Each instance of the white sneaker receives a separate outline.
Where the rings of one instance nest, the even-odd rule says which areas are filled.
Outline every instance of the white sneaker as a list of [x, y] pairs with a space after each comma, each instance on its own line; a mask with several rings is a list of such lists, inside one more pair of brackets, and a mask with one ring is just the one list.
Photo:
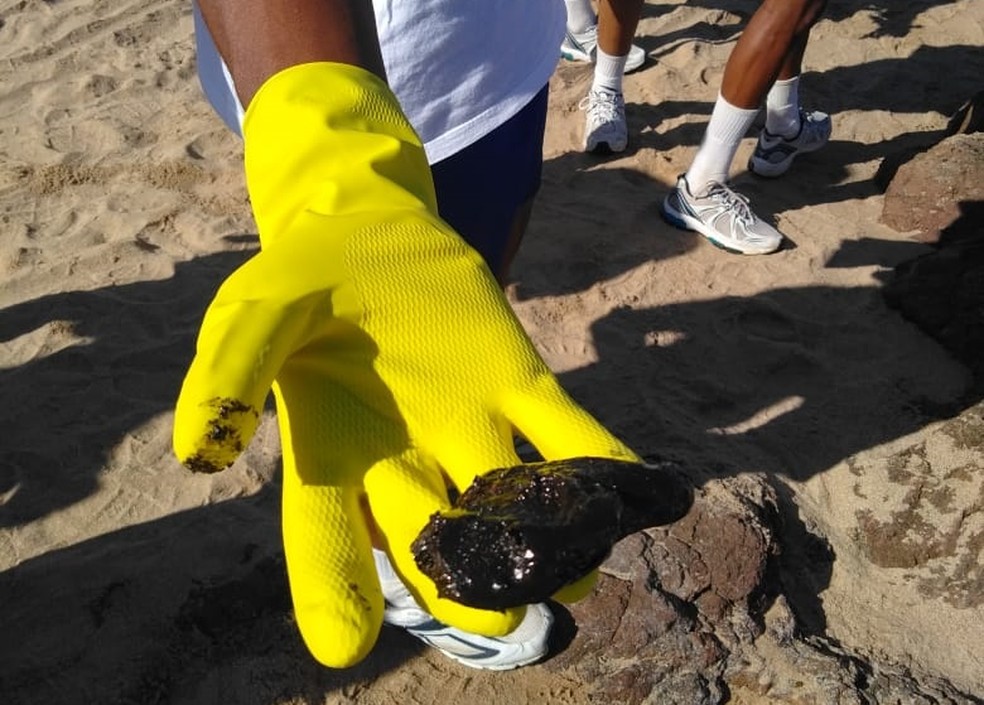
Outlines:
[[592, 89], [589, 93], [579, 104], [579, 109], [587, 111], [584, 141], [584, 150], [588, 152], [621, 152], [626, 149], [628, 140], [627, 127], [623, 94], [600, 89]]
[[677, 185], [663, 201], [661, 211], [665, 219], [675, 226], [699, 232], [714, 244], [725, 250], [742, 254], [766, 254], [776, 251], [782, 245], [783, 237], [781, 233], [757, 217], [750, 209], [747, 197], [735, 192], [724, 184], [714, 183], [703, 196], [693, 196], [684, 174], [678, 178]]
[[[575, 34], [569, 31], [566, 34], [561, 46], [561, 56], [568, 61], [595, 63], [598, 40], [597, 35], [597, 23], [583, 33]], [[634, 44], [630, 47], [623, 73], [628, 73], [639, 68], [645, 63], [647, 53], [640, 47]]]
[[554, 616], [545, 604], [528, 605], [524, 619], [514, 631], [502, 637], [487, 637], [463, 631], [441, 623], [419, 606], [393, 569], [385, 552], [374, 548], [373, 552], [385, 602], [384, 623], [401, 628], [459, 663], [472, 668], [490, 670], [507, 670], [531, 664], [541, 659], [548, 652], [548, 639]]
[[800, 122], [799, 132], [793, 138], [785, 138], [780, 135], [773, 135], [766, 128], [761, 131], [754, 151], [748, 162], [748, 169], [756, 175], [773, 178], [784, 174], [790, 167], [796, 155], [817, 151], [828, 143], [832, 130], [831, 120], [828, 114], [818, 111], [806, 112], [801, 108], [799, 112]]

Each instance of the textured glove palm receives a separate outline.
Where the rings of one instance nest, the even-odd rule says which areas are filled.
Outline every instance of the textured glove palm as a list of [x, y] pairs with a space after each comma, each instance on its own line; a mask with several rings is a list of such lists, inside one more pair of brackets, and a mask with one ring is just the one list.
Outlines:
[[376, 640], [384, 606], [371, 555], [369, 528], [362, 505], [366, 499], [392, 561], [421, 604], [438, 619], [471, 632], [501, 636], [517, 626], [523, 611], [478, 611], [438, 597], [433, 583], [418, 571], [408, 547], [433, 511], [448, 506], [445, 477], [462, 489], [483, 471], [518, 463], [511, 439], [515, 427], [548, 458], [590, 455], [635, 459], [632, 453], [564, 394], [522, 329], [482, 260], [439, 218], [424, 149], [383, 81], [362, 70], [339, 64], [319, 63], [292, 67], [268, 79], [251, 102], [244, 125], [247, 182], [260, 235], [261, 251], [225, 281], [204, 317], [195, 358], [186, 377], [176, 409], [174, 440], [177, 456], [192, 469], [215, 471], [232, 463], [249, 440], [271, 385], [275, 393], [283, 450], [283, 538], [297, 622], [312, 653], [326, 665], [348, 666], [363, 658]]

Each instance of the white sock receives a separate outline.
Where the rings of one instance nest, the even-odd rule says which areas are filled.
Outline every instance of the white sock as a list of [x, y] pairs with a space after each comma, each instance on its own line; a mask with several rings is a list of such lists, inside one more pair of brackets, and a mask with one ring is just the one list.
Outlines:
[[604, 53], [599, 46], [596, 51], [596, 59], [592, 90], [602, 89], [608, 92], [621, 93], [625, 66], [628, 56], [612, 56]]
[[731, 164], [741, 140], [751, 126], [759, 109], [744, 109], [733, 106], [719, 94], [700, 147], [686, 175], [687, 182], [693, 195], [698, 196], [704, 195], [712, 182], [726, 184]]
[[766, 117], [765, 128], [770, 134], [790, 138], [795, 137], [800, 130], [799, 101], [798, 89], [799, 83], [799, 75], [790, 79], [776, 81], [770, 89], [766, 101]]
[[597, 24], [597, 18], [590, 0], [565, 0], [567, 15], [567, 20], [566, 27], [569, 32], [576, 35], [584, 33], [593, 26]]

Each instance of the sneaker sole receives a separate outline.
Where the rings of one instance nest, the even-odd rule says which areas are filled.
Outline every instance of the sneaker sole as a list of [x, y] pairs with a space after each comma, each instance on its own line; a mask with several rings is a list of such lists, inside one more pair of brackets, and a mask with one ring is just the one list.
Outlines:
[[586, 144], [584, 150], [587, 153], [599, 155], [607, 155], [621, 153], [625, 151], [627, 147], [627, 143], [620, 146], [613, 147], [606, 141], [601, 141], [591, 146]]
[[786, 159], [778, 163], [774, 163], [764, 160], [756, 160], [754, 154], [750, 157], [747, 166], [748, 171], [757, 176], [765, 178], [776, 178], [786, 173], [791, 167], [796, 157], [801, 154], [805, 154], [816, 150], [797, 150], [789, 155]]
[[699, 233], [715, 246], [732, 254], [749, 255], [757, 255], [770, 254], [778, 250], [782, 244], [781, 239], [776, 246], [769, 248], [749, 248], [724, 239], [718, 232], [707, 226], [699, 220], [676, 210], [669, 203], [669, 197], [665, 197], [660, 212], [666, 222], [678, 228]]
[[747, 166], [748, 171], [757, 176], [764, 178], [776, 178], [786, 173], [792, 165], [796, 155], [794, 154], [782, 162], [776, 164], [766, 161], [756, 161], [754, 157], [750, 157]]
[[796, 157], [803, 154], [808, 154], [818, 150], [825, 146], [829, 142], [829, 138], [822, 143], [809, 149], [802, 149], [798, 148], [789, 154], [787, 158], [782, 161], [775, 163], [770, 162], [766, 160], [757, 160], [754, 153], [750, 157], [746, 168], [752, 173], [758, 176], [766, 178], [775, 178], [784, 174], [788, 171]]
[[499, 671], [511, 670], [533, 664], [545, 658], [548, 652], [547, 648], [526, 653], [525, 655], [500, 662], [485, 660], [477, 660], [473, 657], [465, 656], [443, 648], [440, 644], [433, 641], [425, 634], [415, 632], [412, 628], [389, 625], [402, 629], [442, 655], [462, 665], [476, 670]]
[[477, 663], [432, 645], [432, 647], [443, 655], [462, 665], [476, 670], [495, 671], [507, 671], [531, 665], [545, 658], [545, 655], [541, 655], [533, 656], [525, 660], [513, 662], [506, 664], [491, 664]]

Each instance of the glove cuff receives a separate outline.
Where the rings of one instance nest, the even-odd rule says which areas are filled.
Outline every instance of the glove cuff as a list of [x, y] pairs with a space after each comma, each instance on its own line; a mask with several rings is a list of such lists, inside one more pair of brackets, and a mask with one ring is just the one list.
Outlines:
[[270, 77], [255, 94], [246, 113], [243, 126], [246, 181], [263, 246], [288, 231], [295, 217], [307, 210], [326, 215], [343, 215], [385, 210], [426, 209], [436, 215], [437, 207], [431, 175], [422, 143], [404, 115], [394, 94], [382, 79], [364, 69], [340, 63], [320, 62], [295, 65]]

